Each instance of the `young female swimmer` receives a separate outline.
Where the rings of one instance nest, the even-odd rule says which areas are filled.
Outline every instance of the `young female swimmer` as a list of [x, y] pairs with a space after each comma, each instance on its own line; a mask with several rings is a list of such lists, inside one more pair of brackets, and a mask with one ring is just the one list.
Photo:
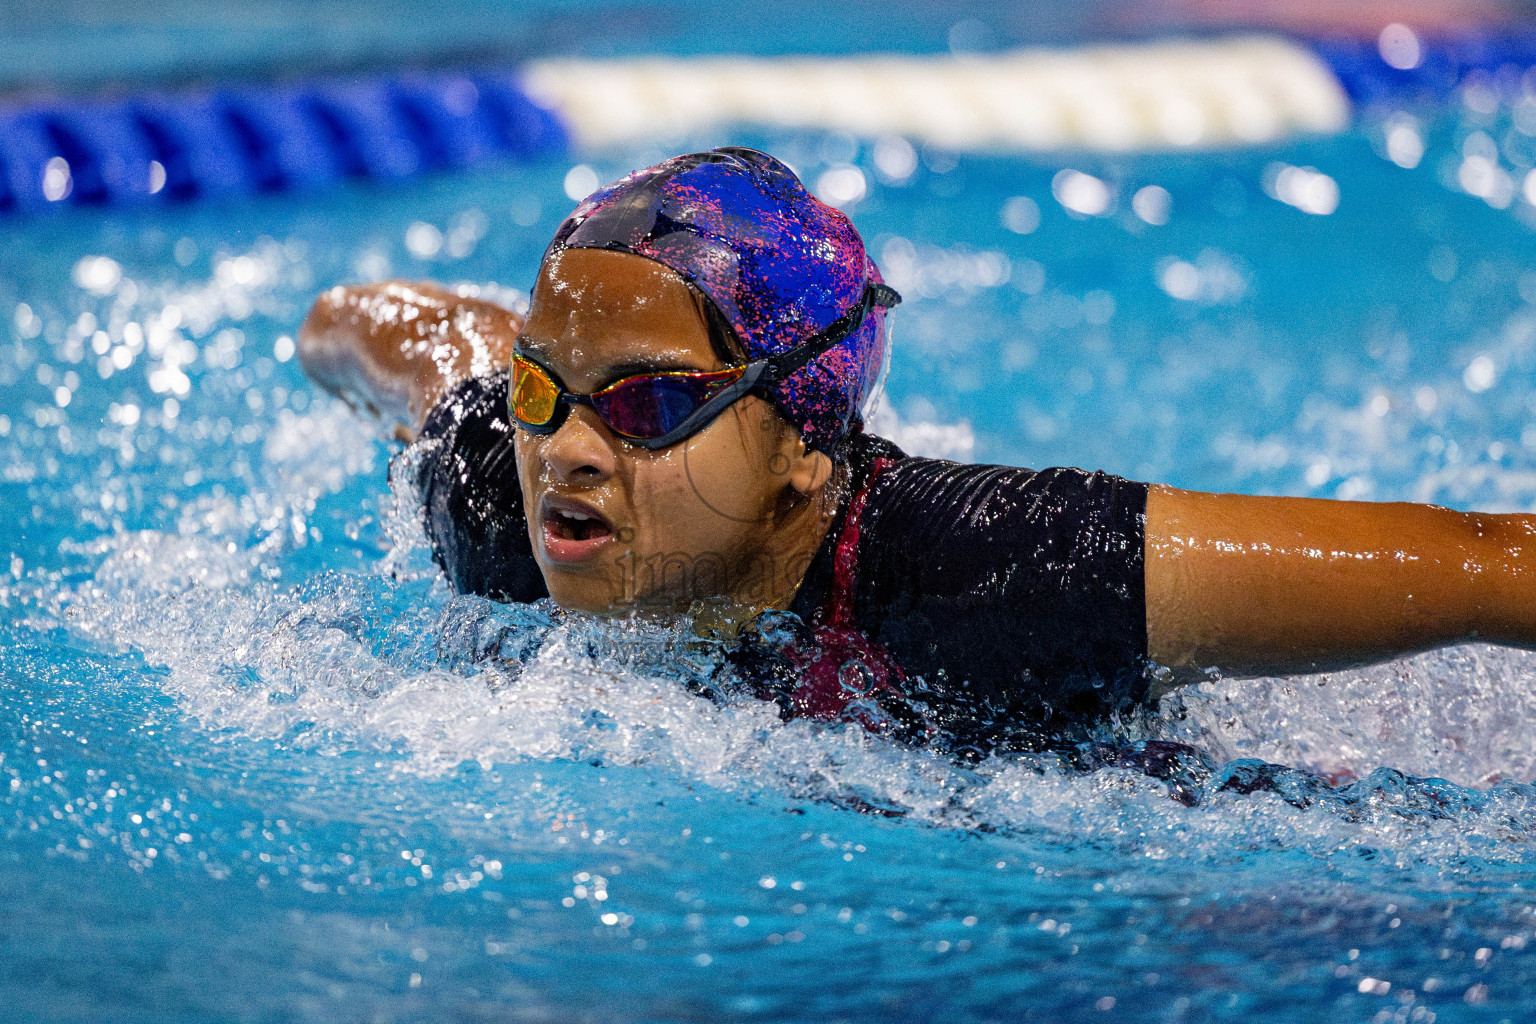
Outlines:
[[698, 629], [734, 637], [737, 665], [790, 716], [848, 717], [907, 735], [938, 735], [963, 743], [1032, 742], [1133, 706], [1210, 666], [1231, 674], [1297, 673], [1352, 666], [1469, 639], [1536, 647], [1536, 516], [1462, 514], [1433, 506], [1195, 493], [1071, 469], [1030, 470], [914, 458], [862, 430], [858, 414], [883, 369], [886, 313], [896, 302], [847, 217], [810, 196], [787, 167], [761, 152], [732, 148], [674, 158], [597, 191], [561, 224], [540, 266], [526, 323], [516, 313], [431, 286], [400, 283], [333, 289], [318, 300], [300, 332], [300, 358], [317, 382], [418, 440], [426, 523], [438, 559], [456, 588], [514, 602], [550, 596], [563, 607], [601, 614], [692, 611]]

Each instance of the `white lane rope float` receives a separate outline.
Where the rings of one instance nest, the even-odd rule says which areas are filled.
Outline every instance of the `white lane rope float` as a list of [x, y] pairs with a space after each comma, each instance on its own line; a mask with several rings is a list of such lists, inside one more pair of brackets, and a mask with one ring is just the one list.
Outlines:
[[1272, 142], [1298, 133], [1335, 133], [1348, 125], [1351, 103], [1331, 70], [1306, 47], [1276, 37], [1248, 36], [1215, 40], [1167, 41], [1058, 50], [1028, 49], [995, 55], [955, 57], [872, 56], [828, 60], [731, 58], [537, 61], [524, 68], [523, 84], [531, 98], [558, 116], [581, 149], [682, 137], [715, 128], [743, 125], [839, 130], [862, 137], [893, 134], [955, 150], [1083, 150], [1114, 152], [1211, 148]]

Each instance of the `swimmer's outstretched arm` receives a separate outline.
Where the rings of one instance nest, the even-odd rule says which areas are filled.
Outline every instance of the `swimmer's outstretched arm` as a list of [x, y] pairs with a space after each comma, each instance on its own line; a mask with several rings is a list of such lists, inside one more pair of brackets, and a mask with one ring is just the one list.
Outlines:
[[1153, 486], [1147, 502], [1146, 591], [1149, 656], [1171, 668], [1214, 667], [1235, 675], [1282, 674], [1336, 669], [1471, 640], [1536, 649], [1536, 516], [1461, 513], [1430, 505], [1208, 494]]
[[401, 440], [411, 440], [437, 401], [458, 381], [493, 372], [510, 364], [512, 347], [524, 323], [520, 315], [488, 301], [463, 297], [432, 283], [392, 281], [373, 285], [338, 286], [320, 294], [299, 332], [298, 352], [303, 369], [315, 381], [353, 407], [377, 417]]

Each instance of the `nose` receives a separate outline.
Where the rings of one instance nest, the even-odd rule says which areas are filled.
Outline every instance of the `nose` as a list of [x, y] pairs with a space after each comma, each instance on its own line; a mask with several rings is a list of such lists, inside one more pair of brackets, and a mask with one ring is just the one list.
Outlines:
[[547, 465], [558, 481], [565, 484], [590, 486], [605, 481], [614, 475], [617, 466], [613, 440], [591, 408], [578, 405], [572, 408], [564, 423], [543, 441], [539, 453], [541, 461]]

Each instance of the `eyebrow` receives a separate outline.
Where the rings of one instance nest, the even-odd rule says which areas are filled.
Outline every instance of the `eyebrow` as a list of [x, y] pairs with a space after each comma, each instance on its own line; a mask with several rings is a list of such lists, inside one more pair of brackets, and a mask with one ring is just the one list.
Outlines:
[[630, 362], [612, 366], [607, 369], [604, 375], [610, 382], [638, 374], [665, 372], [710, 372], [699, 367], [669, 359]]
[[[707, 369], [671, 358], [662, 357], [654, 359], [640, 359], [605, 367], [599, 378], [599, 390], [627, 377], [643, 374], [674, 372], [712, 372]], [[550, 360], [546, 350], [535, 344], [522, 344], [520, 340], [515, 346], [514, 351], [526, 355], [547, 367]]]

